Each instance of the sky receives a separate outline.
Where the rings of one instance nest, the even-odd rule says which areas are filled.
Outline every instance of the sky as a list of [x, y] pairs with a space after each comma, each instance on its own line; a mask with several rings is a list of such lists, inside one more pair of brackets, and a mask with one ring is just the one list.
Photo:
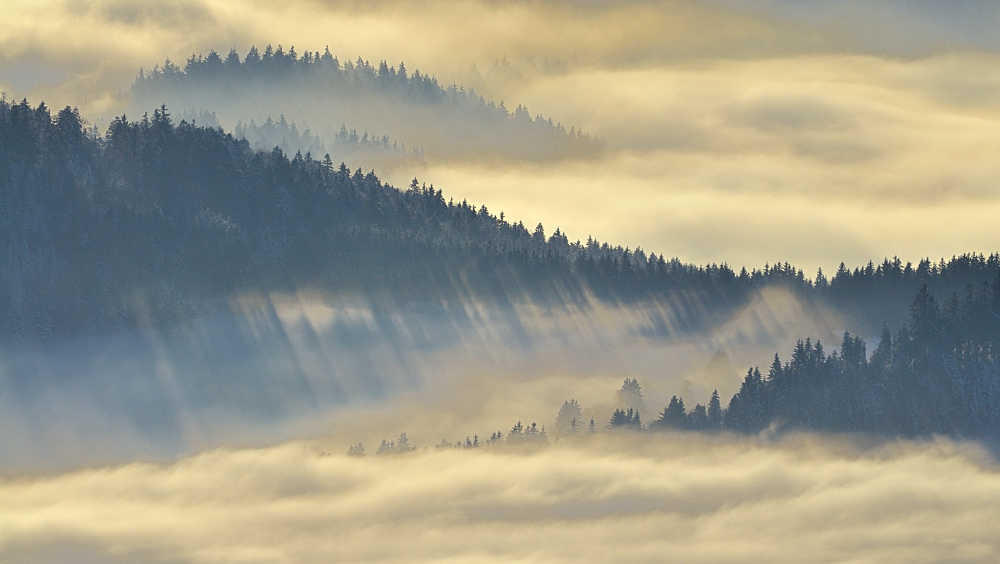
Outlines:
[[[214, 50], [245, 54], [252, 44], [295, 46], [299, 52], [328, 48], [343, 59], [385, 60], [437, 76], [442, 83], [466, 85], [513, 108], [518, 104], [607, 141], [609, 149], [602, 155], [576, 161], [491, 163], [470, 159], [428, 163], [418, 175], [458, 200], [467, 199], [530, 225], [541, 221], [550, 233], [557, 225], [574, 240], [587, 236], [692, 262], [755, 266], [787, 260], [811, 273], [897, 256], [907, 261], [997, 250], [1000, 166], [993, 156], [1000, 145], [1000, 41], [993, 32], [1000, 15], [995, 3], [971, 1], [945, 7], [935, 2], [846, 2], [625, 0], [614, 2], [575, 0], [492, 2], [478, 0], [401, 2], [172, 0], [153, 2], [115, 0], [12, 0], [0, 25], [0, 88], [12, 99], [45, 100], [50, 107], [77, 106], [95, 124], [127, 106], [127, 89], [139, 68]], [[415, 172], [385, 170], [382, 176], [404, 186]]]

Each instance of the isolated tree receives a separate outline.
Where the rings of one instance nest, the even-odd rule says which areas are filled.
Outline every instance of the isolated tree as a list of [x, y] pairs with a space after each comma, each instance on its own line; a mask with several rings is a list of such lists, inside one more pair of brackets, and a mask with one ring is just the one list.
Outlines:
[[707, 429], [709, 430], [716, 431], [721, 429], [723, 424], [724, 416], [719, 395], [717, 389], [714, 389], [710, 398], [706, 413], [707, 419]]
[[395, 446], [397, 452], [408, 452], [415, 449], [411, 446], [406, 432], [402, 432], [399, 437], [396, 443], [396, 448]]
[[623, 410], [631, 409], [637, 414], [645, 411], [645, 405], [641, 387], [636, 379], [630, 379], [626, 378], [621, 387], [617, 393], [618, 407]]
[[557, 415], [556, 422], [556, 429], [559, 434], [564, 435], [574, 432], [582, 420], [582, 410], [576, 399], [571, 399], [564, 402]]

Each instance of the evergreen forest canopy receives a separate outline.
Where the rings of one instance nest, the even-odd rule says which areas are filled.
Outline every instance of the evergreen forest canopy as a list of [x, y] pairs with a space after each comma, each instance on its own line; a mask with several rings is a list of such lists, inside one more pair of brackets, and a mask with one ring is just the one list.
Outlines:
[[[876, 348], [869, 358], [864, 340], [845, 332], [839, 350], [827, 355], [820, 341], [798, 340], [788, 362], [782, 363], [777, 352], [765, 377], [756, 366], [748, 370], [739, 391], [732, 397], [722, 417], [706, 419], [698, 408], [685, 415], [683, 400], [675, 397], [655, 424], [661, 427], [702, 430], [723, 428], [744, 433], [758, 433], [770, 427], [829, 431], [882, 433], [904, 437], [939, 433], [967, 436], [1000, 435], [1000, 292], [1000, 278], [991, 284], [968, 290], [962, 298], [954, 294], [941, 305], [924, 285], [912, 300], [908, 321], [894, 334], [886, 324]], [[717, 397], [709, 401], [709, 414]]]
[[[1000, 255], [964, 255], [935, 263], [926, 259], [915, 266], [895, 259], [850, 270], [843, 264], [831, 278], [818, 271], [814, 281], [786, 262], [737, 272], [725, 264], [698, 266], [593, 240], [571, 242], [558, 228], [549, 235], [541, 224], [533, 229], [465, 202], [455, 202], [416, 179], [403, 191], [380, 181], [376, 174], [300, 153], [288, 157], [280, 148], [262, 152], [220, 129], [173, 122], [166, 105], [134, 122], [121, 115], [101, 135], [88, 128], [77, 111], [68, 107], [53, 114], [46, 106], [0, 99], [0, 215], [3, 267], [0, 271], [0, 339], [4, 345], [104, 333], [139, 327], [169, 330], [245, 294], [311, 290], [321, 293], [353, 292], [398, 304], [470, 299], [549, 304], [584, 303], [592, 297], [612, 302], [666, 300], [677, 310], [686, 330], [705, 329], [740, 308], [761, 288], [779, 284], [805, 300], [849, 311], [866, 310], [870, 320], [888, 321], [902, 327], [893, 338], [887, 328], [870, 360], [862, 340], [845, 335], [840, 351], [828, 356], [819, 343], [800, 342], [786, 365], [777, 358], [766, 378], [753, 368], [723, 414], [715, 398], [687, 413], [680, 398], [666, 407], [652, 427], [722, 428], [751, 433], [778, 422], [794, 428], [885, 432], [908, 435], [935, 432], [983, 433], [995, 430], [1000, 402], [1000, 373], [994, 354], [1000, 334]], [[643, 428], [638, 409], [612, 414], [613, 427]], [[933, 294], [949, 296], [939, 307]]]
[[[383, 156], [398, 157], [390, 147], [434, 159], [464, 157], [539, 160], [591, 156], [603, 145], [575, 128], [568, 129], [540, 115], [533, 116], [520, 104], [513, 110], [454, 84], [443, 88], [435, 78], [415, 70], [410, 74], [403, 62], [394, 67], [382, 61], [376, 66], [360, 58], [342, 62], [328, 51], [298, 55], [293, 46], [286, 53], [280, 45], [275, 49], [268, 45], [262, 52], [253, 46], [242, 60], [234, 49], [224, 58], [212, 50], [206, 55], [192, 55], [182, 68], [168, 60], [149, 71], [141, 71], [131, 89], [133, 111], [148, 111], [164, 103], [183, 112], [198, 114], [208, 112], [214, 117], [203, 125], [241, 125], [286, 119], [314, 132], [317, 151], [302, 145], [294, 147], [275, 142], [285, 150], [311, 151], [315, 154], [331, 153], [336, 160], [346, 160], [351, 154], [340, 133], [373, 137]], [[240, 130], [254, 143], [259, 140], [252, 127]], [[377, 154], [367, 153], [382, 165]]]
[[781, 284], [809, 300], [820, 300], [844, 311], [864, 309], [877, 325], [904, 320], [910, 297], [924, 284], [936, 295], [965, 295], [992, 284], [1000, 272], [1000, 255], [965, 255], [937, 263], [925, 259], [915, 266], [895, 260], [850, 270], [842, 266], [831, 279], [818, 272], [815, 282], [787, 263], [736, 272], [726, 264], [694, 266], [659, 255], [589, 240], [572, 242], [558, 228], [548, 234], [542, 225], [530, 228], [467, 202], [447, 201], [442, 192], [415, 180], [403, 191], [381, 182], [375, 174], [299, 153], [289, 157], [280, 150], [258, 151], [223, 130], [173, 122], [165, 105], [137, 121], [117, 117], [102, 136], [87, 131], [78, 112], [68, 107], [53, 114], [44, 104], [14, 103], [0, 98], [0, 193], [4, 268], [0, 277], [0, 313], [3, 342], [88, 334], [139, 326], [168, 328], [244, 292], [314, 289], [324, 292], [352, 290], [402, 301], [476, 297], [504, 300], [574, 301], [590, 294], [606, 300], [672, 299], [686, 328], [697, 329], [743, 305], [760, 287]]
[[[777, 352], [765, 377], [758, 367], [749, 368], [738, 392], [724, 405], [716, 389], [705, 404], [700, 404], [688, 411], [682, 398], [674, 395], [654, 420], [645, 425], [641, 416], [646, 406], [641, 386], [636, 379], [626, 379], [617, 393], [618, 406], [605, 421], [586, 420], [578, 400], [565, 400], [556, 417], [555, 438], [570, 438], [602, 432], [640, 432], [693, 431], [709, 433], [774, 434], [789, 431], [848, 432], [910, 437], [944, 434], [960, 437], [1000, 437], [1000, 347], [1000, 278], [991, 285], [939, 305], [924, 285], [913, 299], [908, 320], [894, 335], [886, 325], [875, 350], [869, 358], [864, 340], [845, 331], [839, 350], [827, 355], [821, 342], [807, 339], [796, 342], [789, 361], [783, 363]], [[544, 426], [517, 422], [508, 432], [494, 431], [482, 443], [477, 435], [452, 443], [443, 439], [438, 447], [476, 448], [501, 444], [546, 444], [549, 435]], [[399, 443], [383, 440], [376, 454], [394, 454], [413, 450], [403, 434]], [[359, 443], [349, 448], [348, 455], [365, 455], [364, 445]]]

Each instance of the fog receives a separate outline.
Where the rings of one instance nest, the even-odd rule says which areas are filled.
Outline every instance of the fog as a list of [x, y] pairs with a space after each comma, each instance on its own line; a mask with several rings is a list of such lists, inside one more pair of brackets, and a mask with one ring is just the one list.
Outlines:
[[[676, 393], [692, 408], [717, 388], [725, 404], [750, 366], [766, 366], [799, 338], [820, 339], [832, 351], [852, 321], [771, 288], [705, 331], [691, 332], [678, 319], [675, 300], [619, 305], [589, 299], [560, 306], [467, 302], [386, 304], [359, 296], [247, 295], [172, 332], [121, 333], [0, 350], [0, 561], [99, 562], [505, 561], [995, 562], [1000, 483], [994, 456], [981, 444], [940, 438], [914, 441], [811, 435], [597, 434], [573, 440], [551, 434], [561, 402], [574, 397], [600, 430], [607, 424], [623, 379], [636, 377], [644, 390], [648, 423]], [[784, 260], [811, 273], [898, 255], [905, 260], [991, 251], [1000, 239], [997, 147], [1000, 142], [1000, 7], [984, 1], [944, 7], [928, 2], [661, 1], [448, 1], [10, 0], [0, 21], [0, 90], [9, 98], [75, 106], [100, 130], [115, 115], [148, 111], [128, 91], [139, 69], [210, 52], [246, 54], [252, 44], [331, 52], [342, 60], [389, 61], [539, 114], [603, 140], [601, 152], [486, 156], [461, 138], [461, 116], [427, 113], [443, 127], [430, 138], [382, 105], [327, 108], [321, 98], [288, 102], [266, 88], [242, 104], [216, 108], [224, 126], [284, 113], [315, 133], [346, 127], [433, 149], [420, 159], [353, 162], [402, 187], [413, 177], [512, 220], [666, 255], [686, 262], [757, 266]], [[507, 431], [518, 421], [547, 427], [551, 444], [542, 448], [434, 449], [434, 444]], [[376, 445], [406, 432], [418, 453], [374, 457]], [[362, 460], [344, 455], [358, 441], [370, 452]], [[730, 366], [709, 361], [721, 349]]]
[[[506, 108], [502, 102], [485, 101], [471, 91], [430, 80], [418, 69], [408, 71], [403, 63], [391, 67], [383, 62], [340, 60], [329, 53], [303, 54], [311, 63], [302, 62], [294, 50], [267, 45], [260, 57], [248, 55], [240, 67], [237, 52], [229, 64], [229, 53], [187, 63], [183, 74], [170, 62], [164, 62], [164, 71], [156, 67], [128, 91], [127, 115], [140, 116], [164, 104], [170, 108], [185, 108], [180, 116], [211, 127], [220, 126], [248, 139], [257, 149], [270, 150], [277, 145], [290, 154], [311, 152], [318, 159], [329, 153], [334, 163], [348, 162], [353, 169], [372, 170], [401, 180], [397, 184], [406, 185], [414, 173], [421, 173], [425, 158], [432, 162], [473, 162], [477, 163], [544, 162], [598, 156], [602, 145], [539, 116], [530, 116], [522, 107]], [[294, 69], [290, 69], [289, 58], [297, 61]]]
[[[513, 109], [517, 104], [604, 140], [612, 151], [568, 162], [490, 163], [473, 154], [450, 160], [427, 158], [428, 166], [379, 164], [381, 176], [404, 186], [415, 175], [460, 199], [464, 197], [532, 225], [559, 226], [574, 239], [598, 238], [699, 263], [716, 262], [753, 266], [785, 259], [810, 272], [900, 255], [905, 261], [990, 251], [997, 238], [997, 168], [991, 152], [998, 142], [998, 43], [992, 31], [1000, 15], [991, 2], [968, 2], [945, 10], [933, 3], [863, 2], [822, 3], [634, 0], [623, 2], [350, 2], [320, 1], [231, 3], [221, 0], [142, 2], [13, 2], [0, 26], [0, 86], [11, 97], [44, 98], [51, 107], [74, 104], [95, 124], [129, 107], [128, 89], [140, 66], [148, 69], [168, 58], [182, 65], [191, 54], [236, 49], [242, 57], [254, 43], [321, 52], [326, 46], [342, 60], [386, 61], [437, 76], [441, 83], [466, 86]], [[360, 122], [346, 125], [378, 135], [390, 133], [378, 124]], [[325, 124], [298, 123], [300, 127], [340, 126], [344, 118]], [[407, 146], [426, 144], [408, 135]]]
[[[637, 378], [643, 387], [648, 409], [642, 416], [651, 422], [676, 393], [691, 403], [706, 403], [714, 388], [728, 401], [750, 365], [769, 365], [774, 352], [787, 350], [798, 336], [809, 335], [835, 347], [847, 322], [833, 313], [799, 302], [778, 289], [760, 294], [742, 310], [707, 331], [693, 332], [683, 326], [669, 301], [615, 307], [595, 300], [573, 305], [543, 307], [526, 303], [510, 306], [474, 301], [397, 307], [362, 299], [278, 295], [246, 297], [224, 313], [199, 319], [183, 331], [119, 334], [45, 345], [33, 350], [6, 350], [0, 368], [0, 471], [60, 470], [83, 464], [122, 462], [139, 456], [160, 461], [220, 445], [261, 445], [299, 437], [338, 434], [351, 444], [359, 440], [372, 447], [403, 432], [424, 445], [507, 430], [518, 420], [552, 428], [562, 401], [576, 397], [588, 419], [605, 426], [615, 407], [615, 394], [625, 378]], [[709, 360], [721, 349], [730, 365], [708, 369]]]
[[342, 445], [297, 441], [260, 449], [224, 449], [209, 451], [165, 465], [140, 462], [43, 476], [0, 480], [0, 557], [14, 561], [81, 562], [409, 562], [413, 561], [638, 562], [989, 562], [1000, 552], [994, 528], [1000, 509], [1000, 480], [994, 460], [980, 447], [946, 441], [866, 443], [835, 437], [790, 437], [777, 441], [727, 437], [597, 435], [536, 450], [496, 447], [471, 451], [423, 449], [406, 455], [353, 458], [326, 450]]

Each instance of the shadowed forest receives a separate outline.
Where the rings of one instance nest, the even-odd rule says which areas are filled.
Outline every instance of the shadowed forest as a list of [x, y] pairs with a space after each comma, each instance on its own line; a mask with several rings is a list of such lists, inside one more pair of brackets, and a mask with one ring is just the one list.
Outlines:
[[[532, 228], [464, 201], [456, 202], [415, 179], [405, 190], [386, 185], [375, 174], [307, 155], [257, 150], [223, 130], [174, 122], [165, 104], [135, 122], [122, 115], [102, 135], [87, 129], [78, 111], [4, 101], [0, 101], [0, 187], [6, 204], [2, 217], [5, 265], [0, 300], [3, 342], [9, 346], [135, 329], [177, 331], [197, 317], [224, 310], [238, 296], [307, 290], [322, 293], [352, 292], [399, 305], [476, 298], [501, 303], [583, 304], [589, 296], [612, 303], [669, 300], [676, 308], [683, 333], [704, 330], [739, 309], [760, 289], [779, 285], [808, 300], [846, 313], [864, 328], [883, 323], [882, 337], [870, 358], [863, 341], [846, 333], [839, 349], [828, 355], [820, 342], [798, 341], [787, 364], [776, 357], [766, 376], [753, 367], [723, 413], [718, 396], [688, 413], [679, 397], [649, 427], [733, 430], [754, 433], [775, 424], [804, 429], [879, 432], [904, 435], [994, 432], [1000, 410], [1000, 376], [994, 354], [1000, 334], [1000, 256], [965, 255], [936, 263], [926, 259], [915, 266], [895, 259], [810, 278], [786, 262], [737, 272], [728, 265], [691, 265], [659, 255], [594, 241], [572, 241], [557, 228], [548, 235], [541, 224]], [[642, 427], [637, 411], [615, 413], [611, 426]], [[939, 305], [933, 294], [948, 296]]]
[[31, 340], [147, 324], [168, 326], [238, 292], [309, 288], [329, 291], [351, 289], [412, 301], [473, 294], [498, 299], [574, 300], [586, 291], [606, 300], [638, 300], [667, 296], [690, 308], [685, 322], [694, 328], [711, 322], [712, 313], [741, 306], [755, 290], [776, 284], [849, 313], [865, 325], [899, 325], [908, 318], [911, 296], [925, 284], [933, 294], [948, 296], [946, 304], [970, 304], [990, 293], [1000, 271], [1000, 255], [964, 255], [934, 263], [927, 258], [915, 265], [895, 259], [850, 269], [843, 265], [829, 278], [820, 270], [813, 279], [786, 262], [738, 271], [726, 264], [691, 265], [656, 254], [595, 241], [571, 241], [558, 227], [548, 235], [544, 226], [529, 227], [466, 201], [457, 202], [416, 179], [404, 190], [385, 184], [375, 174], [299, 153], [289, 157], [279, 149], [260, 151], [218, 129], [173, 122], [165, 105], [135, 122], [122, 115], [101, 136], [85, 128], [81, 116], [69, 107], [52, 114], [44, 104], [0, 102], [0, 156], [6, 265], [0, 304], [5, 340]]

